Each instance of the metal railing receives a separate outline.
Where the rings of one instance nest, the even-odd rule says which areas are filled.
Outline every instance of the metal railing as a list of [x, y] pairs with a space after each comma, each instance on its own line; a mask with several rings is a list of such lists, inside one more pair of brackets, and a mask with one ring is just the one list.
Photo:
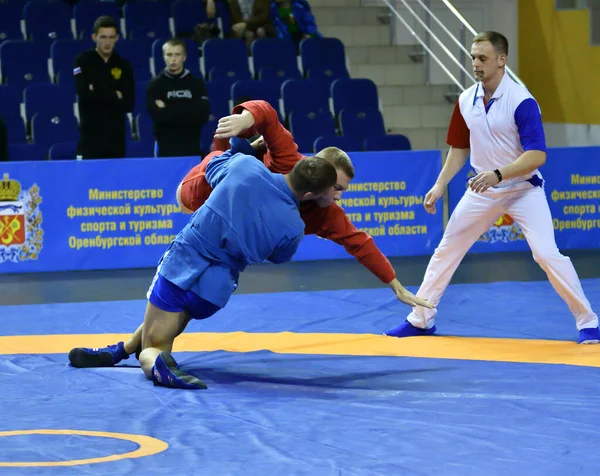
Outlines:
[[[466, 47], [466, 30], [475, 36], [477, 32], [452, 4], [449, 0], [440, 0], [461, 23], [458, 39], [432, 11], [430, 7], [431, 0], [415, 0], [424, 11], [424, 19], [412, 8], [406, 0], [398, 0], [425, 30], [425, 38], [421, 38], [410, 25], [408, 21], [403, 17], [389, 0], [381, 0], [389, 9], [391, 14], [400, 22], [423, 48], [428, 56], [435, 61], [453, 83], [457, 85], [461, 90], [465, 90], [467, 81], [473, 84], [476, 82], [471, 71], [465, 69], [466, 58], [470, 56], [470, 52]], [[453, 74], [439, 57], [430, 48], [431, 39], [433, 39], [450, 60], [457, 65], [460, 71], [459, 79]], [[430, 28], [432, 19], [450, 39], [455, 44], [460, 48], [460, 54], [458, 58], [450, 51], [446, 45]], [[506, 65], [506, 72], [519, 84], [525, 86], [518, 76]], [[427, 62], [427, 76], [429, 79], [429, 66]]]

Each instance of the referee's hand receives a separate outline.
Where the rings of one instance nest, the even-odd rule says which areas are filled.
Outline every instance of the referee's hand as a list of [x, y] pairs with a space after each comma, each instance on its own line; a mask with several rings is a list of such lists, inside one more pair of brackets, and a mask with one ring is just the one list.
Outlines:
[[499, 179], [494, 171], [487, 171], [479, 174], [469, 180], [468, 185], [471, 190], [476, 193], [483, 193], [491, 187], [499, 183]]
[[424, 205], [427, 212], [431, 214], [436, 214], [436, 209], [435, 204], [442, 196], [444, 191], [444, 187], [440, 184], [436, 183], [425, 196]]

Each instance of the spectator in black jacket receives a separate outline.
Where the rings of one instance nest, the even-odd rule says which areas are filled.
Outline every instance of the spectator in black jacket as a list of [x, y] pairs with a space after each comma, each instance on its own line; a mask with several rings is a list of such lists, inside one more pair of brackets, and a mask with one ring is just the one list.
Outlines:
[[97, 48], [85, 52], [75, 59], [74, 68], [75, 85], [78, 98], [80, 121], [80, 138], [77, 154], [82, 159], [102, 158], [125, 158], [127, 113], [133, 111], [135, 95], [134, 76], [131, 63], [120, 56], [113, 50], [119, 38], [116, 20], [109, 16], [102, 16], [96, 20], [92, 36]]
[[163, 46], [163, 57], [167, 68], [148, 83], [146, 98], [147, 107], [154, 124], [154, 135], [158, 144], [158, 157], [193, 156], [201, 156], [205, 154], [200, 149], [200, 137], [202, 126], [208, 122], [210, 108], [205, 85], [203, 80], [192, 75], [184, 66], [186, 58], [186, 45], [181, 39], [170, 39]]

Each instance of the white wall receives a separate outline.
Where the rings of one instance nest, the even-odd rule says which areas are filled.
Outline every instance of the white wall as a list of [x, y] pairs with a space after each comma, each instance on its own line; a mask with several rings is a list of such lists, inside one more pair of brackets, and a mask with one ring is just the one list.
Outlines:
[[[509, 67], [518, 74], [518, 0], [451, 0], [452, 4], [471, 25], [476, 31], [493, 30], [498, 31], [505, 35], [509, 42]], [[460, 40], [460, 28], [462, 24], [441, 0], [429, 0], [429, 9], [456, 38]], [[400, 15], [404, 19], [420, 38], [425, 39], [425, 30], [410, 12], [402, 0], [390, 0]], [[456, 59], [460, 59], [461, 50], [432, 18], [429, 27]], [[460, 68], [448, 56], [432, 37], [429, 44], [432, 51], [450, 71], [460, 81]], [[396, 30], [395, 35], [396, 45], [420, 45], [402, 22], [394, 16]], [[430, 62], [430, 84], [454, 84], [434, 59], [428, 58]], [[406, 4], [425, 22], [425, 11], [417, 0], [406, 0]], [[471, 64], [469, 55], [465, 53], [465, 69], [470, 73], [466, 77], [466, 83], [467, 87], [472, 84]], [[381, 0], [362, 0], [362, 5], [386, 6]], [[473, 35], [466, 29], [465, 34], [465, 47], [469, 51]], [[421, 1], [427, 5], [426, 0]]]
[[600, 146], [600, 125], [571, 124], [559, 123], [544, 123], [544, 128], [546, 137], [547, 147], [584, 146]]
[[[518, 75], [518, 0], [450, 0], [452, 4], [465, 18], [476, 31], [493, 30], [500, 32], [506, 36], [509, 42], [509, 66]], [[563, 124], [559, 123], [544, 123], [546, 138], [548, 147], [587, 146], [600, 146], [600, 125]], [[456, 38], [460, 38], [460, 22], [441, 0], [429, 0], [429, 7], [445, 26]], [[425, 31], [409, 11], [402, 0], [389, 0], [419, 37], [424, 38]], [[397, 45], [420, 45], [406, 27], [394, 15], [395, 39]], [[457, 59], [460, 54], [460, 48], [454, 43], [437, 23], [432, 19], [429, 27]], [[460, 80], [460, 68], [450, 60], [439, 45], [431, 37], [429, 46], [455, 77]], [[429, 58], [430, 66], [430, 84], [454, 84], [433, 59]], [[406, 0], [409, 6], [418, 14], [421, 19], [425, 20], [425, 11], [417, 0]], [[363, 6], [386, 6], [381, 0], [360, 0]], [[470, 48], [472, 34], [465, 31], [466, 49]], [[470, 57], [465, 54], [465, 69], [471, 73]], [[472, 84], [470, 75], [465, 78], [467, 87]], [[426, 4], [426, 0], [420, 0]]]

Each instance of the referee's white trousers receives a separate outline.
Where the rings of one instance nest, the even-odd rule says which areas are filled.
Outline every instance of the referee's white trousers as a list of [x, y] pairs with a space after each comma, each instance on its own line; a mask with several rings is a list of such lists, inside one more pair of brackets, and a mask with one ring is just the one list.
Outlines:
[[[562, 255], [556, 245], [551, 214], [544, 191], [540, 186], [523, 190], [502, 193], [491, 188], [483, 194], [478, 194], [468, 189], [458, 204], [449, 221], [442, 239], [428, 265], [423, 282], [417, 294], [437, 306], [455, 271], [467, 252], [480, 236], [490, 229], [494, 222], [507, 212], [521, 228], [532, 251], [534, 259], [546, 273], [553, 287], [566, 303], [574, 316], [578, 330], [597, 327], [598, 319], [584, 293], [578, 276], [569, 258]], [[408, 316], [408, 321], [416, 327], [431, 328], [434, 324], [436, 311], [417, 306]]]

